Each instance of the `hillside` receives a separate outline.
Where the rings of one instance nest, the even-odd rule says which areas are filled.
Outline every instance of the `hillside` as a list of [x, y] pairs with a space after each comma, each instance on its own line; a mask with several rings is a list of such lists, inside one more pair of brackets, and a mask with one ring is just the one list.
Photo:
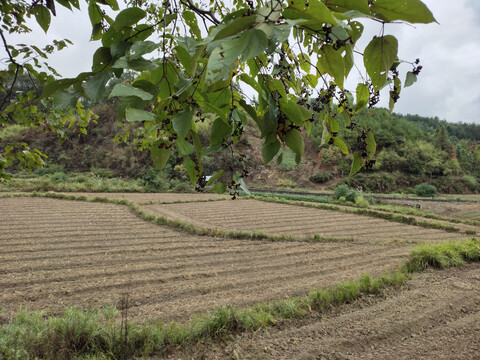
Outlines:
[[[480, 179], [480, 150], [477, 145], [480, 140], [480, 126], [472, 124], [450, 124], [435, 118], [426, 118], [415, 115], [403, 115], [392, 114], [385, 109], [368, 109], [356, 116], [357, 129], [347, 130], [341, 126], [340, 135], [351, 149], [357, 148], [357, 137], [360, 129], [370, 129], [374, 132], [377, 144], [376, 162], [372, 170], [364, 170], [348, 179], [352, 156], [344, 156], [337, 148], [321, 143], [323, 128], [321, 124], [312, 123], [311, 137], [305, 137], [305, 155], [300, 164], [296, 165], [294, 154], [287, 148], [283, 149], [280, 162], [275, 159], [267, 166], [263, 165], [260, 134], [253, 126], [248, 126], [244, 137], [238, 145], [238, 153], [225, 152], [205, 157], [205, 175], [209, 175], [224, 167], [228, 172], [245, 169], [249, 175], [245, 181], [252, 187], [277, 187], [317, 189], [333, 188], [341, 182], [370, 191], [379, 192], [410, 192], [419, 183], [428, 182], [436, 186], [440, 192], [451, 193], [477, 192]], [[53, 133], [45, 133], [37, 129], [24, 129], [20, 127], [11, 127], [0, 132], [0, 145], [16, 142], [27, 142], [48, 155], [45, 169], [36, 170], [38, 174], [47, 174], [75, 172], [96, 172], [111, 177], [139, 178], [153, 190], [183, 189], [181, 184], [189, 181], [181, 163], [181, 159], [173, 154], [162, 173], [154, 169], [148, 153], [122, 143], [114, 142], [115, 135], [122, 131], [115, 123], [116, 109], [115, 104], [101, 104], [92, 109], [99, 116], [98, 123], [90, 127], [87, 135], [70, 134], [70, 138], [60, 143]], [[211, 121], [207, 118], [206, 122], [199, 125], [199, 132], [204, 145], [208, 144], [208, 128]]]

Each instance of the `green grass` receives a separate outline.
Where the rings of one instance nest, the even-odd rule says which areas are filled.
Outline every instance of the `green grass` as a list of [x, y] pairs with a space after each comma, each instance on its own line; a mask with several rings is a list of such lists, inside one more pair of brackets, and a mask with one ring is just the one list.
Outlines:
[[459, 266], [472, 261], [480, 261], [480, 242], [474, 239], [458, 242], [451, 242], [432, 245], [423, 245], [415, 247], [411, 252], [408, 261], [402, 268], [373, 279], [363, 274], [358, 280], [343, 283], [325, 288], [313, 290], [304, 296], [257, 304], [247, 308], [221, 307], [213, 311], [194, 316], [188, 323], [169, 322], [138, 323], [128, 322], [126, 327], [128, 336], [119, 323], [117, 310], [110, 307], [100, 311], [83, 311], [68, 307], [61, 316], [50, 316], [44, 312], [31, 312], [22, 310], [6, 324], [0, 327], [0, 358], [11, 359], [117, 359], [151, 354], [232, 334], [256, 330], [270, 326], [281, 320], [303, 317], [314, 311], [321, 312], [333, 307], [352, 302], [367, 294], [379, 294], [384, 288], [403, 285], [412, 274], [431, 267], [440, 268]]
[[0, 191], [9, 192], [22, 191], [22, 192], [41, 191], [74, 192], [146, 192], [146, 189], [142, 186], [141, 182], [135, 179], [117, 178], [107, 178], [96, 175], [93, 173], [69, 173], [65, 174], [61, 173], [64, 176], [53, 177], [57, 174], [49, 175], [42, 175], [42, 176], [30, 174], [20, 175], [16, 175], [12, 181], [0, 183]]
[[379, 210], [393, 213], [397, 213], [416, 216], [432, 219], [440, 220], [449, 222], [454, 223], [462, 223], [476, 226], [480, 226], [480, 221], [469, 219], [463, 219], [448, 217], [437, 214], [431, 213], [427, 213], [421, 210], [401, 206], [386, 204], [378, 204], [370, 206], [375, 210]]

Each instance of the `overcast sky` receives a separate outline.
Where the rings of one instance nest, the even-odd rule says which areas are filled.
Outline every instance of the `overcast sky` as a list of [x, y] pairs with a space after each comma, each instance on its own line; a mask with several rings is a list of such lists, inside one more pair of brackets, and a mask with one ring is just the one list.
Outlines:
[[[385, 34], [395, 35], [399, 41], [399, 58], [410, 61], [420, 58], [423, 69], [416, 84], [411, 87], [404, 89], [394, 111], [403, 114], [417, 114], [425, 116], [437, 116], [450, 122], [463, 122], [480, 124], [480, 0], [424, 0], [440, 24], [419, 25], [411, 26], [403, 24], [387, 24]], [[33, 33], [27, 37], [8, 38], [11, 43], [47, 43], [54, 39], [68, 38], [75, 44], [52, 57], [50, 62], [64, 77], [72, 77], [81, 72], [90, 70], [93, 53], [100, 44], [99, 42], [89, 42], [91, 28], [86, 12], [64, 10], [62, 6], [57, 6], [57, 17], [52, 19], [52, 26], [46, 36], [37, 24], [32, 24]], [[372, 37], [380, 31], [378, 23], [371, 23], [366, 27], [364, 43], [358, 44], [361, 52]], [[389, 96], [385, 93], [379, 106], [387, 107]], [[400, 68], [404, 81], [404, 73], [412, 68], [408, 64]], [[353, 70], [349, 83], [358, 80], [358, 75]], [[5, 56], [2, 48], [1, 59]], [[83, 9], [87, 7], [82, 3]]]

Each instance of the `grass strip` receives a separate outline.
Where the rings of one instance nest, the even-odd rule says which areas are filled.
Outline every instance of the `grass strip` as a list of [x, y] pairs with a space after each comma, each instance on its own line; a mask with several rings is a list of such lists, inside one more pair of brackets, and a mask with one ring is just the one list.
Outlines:
[[373, 210], [379, 210], [392, 213], [397, 213], [415, 216], [423, 217], [429, 219], [440, 220], [458, 224], [462, 223], [467, 225], [480, 226], [480, 221], [473, 220], [469, 219], [462, 219], [447, 217], [438, 214], [430, 213], [426, 213], [422, 211], [415, 209], [402, 206], [397, 206], [386, 204], [378, 204], [373, 206]]
[[195, 316], [188, 322], [183, 324], [174, 322], [166, 323], [159, 322], [139, 324], [126, 321], [122, 316], [122, 323], [117, 320], [119, 313], [115, 308], [109, 307], [100, 311], [84, 311], [68, 307], [61, 316], [47, 316], [45, 312], [29, 312], [23, 309], [12, 319], [0, 328], [0, 359], [72, 359], [80, 357], [84, 359], [115, 359], [146, 355], [184, 346], [234, 333], [257, 330], [271, 325], [281, 320], [303, 317], [314, 311], [321, 312], [333, 307], [352, 302], [365, 295], [380, 293], [383, 288], [394, 286], [400, 286], [414, 273], [424, 270], [430, 267], [443, 268], [459, 266], [471, 261], [480, 261], [480, 241], [473, 239], [460, 242], [451, 242], [439, 244], [418, 246], [411, 251], [408, 261], [402, 268], [373, 279], [364, 274], [356, 281], [346, 282], [326, 288], [314, 290], [302, 297], [293, 297], [240, 309], [224, 306], [210, 312]]
[[212, 202], [221, 201], [225, 201], [229, 199], [227, 198], [209, 198], [211, 199], [206, 199], [186, 200], [182, 200], [162, 201], [154, 201], [142, 202], [138, 202], [139, 205], [161, 205], [178, 204], [197, 203]]
[[[461, 232], [460, 229], [453, 226], [435, 222], [427, 221], [419, 221], [412, 217], [392, 213], [388, 213], [362, 208], [349, 208], [332, 205], [299, 201], [286, 200], [278, 197], [264, 197], [252, 195], [250, 198], [262, 201], [285, 204], [305, 207], [321, 209], [341, 212], [378, 218], [390, 221], [427, 228], [443, 230], [449, 232]], [[472, 235], [472, 232], [468, 231], [467, 230], [466, 235]]]

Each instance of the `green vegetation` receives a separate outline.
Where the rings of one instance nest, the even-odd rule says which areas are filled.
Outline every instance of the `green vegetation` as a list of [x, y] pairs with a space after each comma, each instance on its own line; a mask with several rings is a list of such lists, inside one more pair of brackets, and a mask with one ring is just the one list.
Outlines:
[[318, 184], [324, 183], [332, 179], [333, 177], [333, 176], [332, 172], [327, 170], [328, 171], [322, 171], [313, 175], [310, 177], [310, 181], [314, 182], [315, 183], [320, 183]]
[[434, 197], [436, 193], [436, 187], [427, 183], [423, 183], [418, 185], [415, 188], [415, 193], [417, 196], [424, 197]]
[[[361, 139], [361, 145], [349, 148], [340, 134], [340, 128], [354, 126], [356, 115], [366, 107], [378, 104], [379, 90], [389, 85], [390, 111], [403, 89], [414, 84], [422, 68], [418, 61], [402, 60], [397, 39], [392, 35], [382, 34], [372, 39], [354, 57], [354, 50], [365, 36], [359, 19], [371, 21], [380, 31], [388, 23], [402, 22], [428, 24], [437, 22], [428, 8], [421, 0], [406, 0], [406, 6], [399, 7], [391, 1], [378, 2], [332, 1], [276, 0], [264, 3], [241, 0], [230, 3], [219, 1], [199, 5], [187, 0], [177, 3], [127, 0], [122, 9], [116, 0], [90, 0], [85, 11], [90, 18], [91, 28], [83, 31], [100, 44], [92, 59], [91, 70], [65, 80], [48, 64], [51, 52], [62, 50], [72, 43], [67, 40], [54, 40], [52, 44], [12, 44], [11, 35], [20, 36], [31, 31], [29, 19], [33, 19], [46, 33], [55, 19], [56, 7], [81, 10], [78, 0], [19, 1], [7, 0], [0, 3], [0, 35], [6, 51], [4, 68], [0, 70], [0, 127], [23, 125], [52, 131], [64, 139], [73, 129], [83, 139], [97, 119], [89, 109], [100, 103], [116, 103], [115, 140], [146, 152], [153, 166], [161, 171], [167, 166], [172, 155], [177, 156], [191, 183], [203, 187], [207, 173], [203, 158], [224, 151], [240, 159], [240, 164], [215, 171], [230, 170], [218, 188], [224, 188], [233, 181], [235, 186], [244, 186], [243, 154], [234, 148], [241, 141], [249, 121], [262, 134], [257, 146], [265, 165], [277, 157], [280, 166], [285, 147], [290, 150], [296, 164], [300, 164], [305, 151], [305, 142], [302, 133], [310, 133], [313, 122], [326, 130], [322, 142], [334, 144], [345, 154], [352, 152], [351, 175], [371, 164], [376, 150], [373, 131], [354, 131]], [[44, 156], [28, 142], [0, 145], [0, 178], [8, 178], [13, 169], [35, 168], [43, 166]], [[346, 90], [345, 82], [352, 70], [361, 72], [355, 62], [363, 63], [365, 71], [360, 82]], [[214, 119], [206, 132], [208, 142], [202, 142], [200, 125], [210, 117]], [[243, 89], [247, 86], [256, 94], [248, 104]], [[290, 36], [296, 36], [295, 51], [291, 49]], [[123, 160], [134, 163], [130, 156]], [[317, 97], [309, 99], [314, 91]]]
[[322, 312], [333, 307], [352, 302], [368, 294], [377, 294], [387, 287], [402, 285], [414, 273], [430, 267], [443, 268], [463, 265], [467, 262], [480, 261], [480, 242], [472, 239], [460, 242], [418, 246], [411, 251], [408, 261], [402, 268], [373, 279], [364, 274], [356, 281], [347, 282], [326, 288], [313, 290], [303, 297], [294, 297], [267, 303], [261, 303], [247, 308], [221, 307], [211, 312], [195, 316], [186, 323], [164, 323], [160, 322], [140, 324], [129, 322], [125, 314], [128, 307], [121, 308], [122, 322], [118, 321], [119, 311], [111, 307], [100, 311], [84, 311], [70, 308], [66, 309], [62, 315], [52, 316], [44, 312], [30, 312], [23, 310], [8, 322], [0, 327], [0, 357], [8, 359], [32, 359], [37, 358], [60, 359], [72, 359], [79, 356], [111, 359], [152, 354], [214, 338], [223, 337], [229, 334], [257, 330], [274, 324], [280, 319], [291, 319], [306, 316], [313, 311]]

